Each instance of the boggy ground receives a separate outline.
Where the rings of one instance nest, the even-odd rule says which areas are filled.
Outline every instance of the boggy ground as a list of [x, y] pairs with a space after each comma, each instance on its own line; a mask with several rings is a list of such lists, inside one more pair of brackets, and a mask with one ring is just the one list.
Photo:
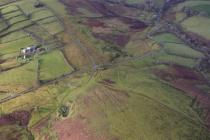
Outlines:
[[4, 115], [0, 117], [0, 125], [7, 125], [20, 124], [18, 125], [22, 126], [26, 127], [27, 126], [30, 119], [30, 112], [26, 111], [15, 111], [17, 112], [13, 112], [9, 114]]
[[[205, 86], [205, 84], [208, 88], [208, 84], [205, 78], [199, 73], [190, 69], [183, 67], [175, 65], [173, 65], [166, 69], [161, 70], [159, 69], [154, 70], [154, 74], [161, 78], [162, 79], [170, 83], [170, 85], [174, 87], [175, 88], [182, 90], [186, 94], [194, 99], [192, 102], [194, 101], [195, 102], [201, 107], [202, 113], [199, 115], [203, 115], [205, 117], [204, 119], [206, 124], [210, 129], [210, 116], [209, 112], [210, 108], [210, 94], [202, 89], [201, 86]], [[192, 103], [192, 105], [193, 107], [195, 103]]]
[[[62, 2], [68, 6], [68, 9], [70, 13], [74, 16], [79, 17], [83, 17], [78, 23], [83, 24], [89, 27], [90, 27], [92, 33], [95, 38], [114, 44], [120, 47], [124, 47], [128, 42], [130, 38], [131, 35], [136, 32], [140, 32], [146, 28], [147, 24], [137, 18], [140, 14], [140, 10], [120, 4], [110, 4], [109, 2], [103, 1], [95, 1], [89, 0], [85, 1], [79, 0], [61, 0], [61, 2]], [[82, 11], [87, 11], [85, 12]], [[88, 15], [86, 14], [89, 13]]]
[[27, 126], [30, 120], [31, 114], [29, 111], [25, 111], [23, 110], [21, 111], [15, 111], [9, 114], [3, 115], [0, 118], [0, 139], [5, 140], [10, 140], [25, 139], [32, 140], [33, 138], [32, 134], [31, 133], [27, 128]]

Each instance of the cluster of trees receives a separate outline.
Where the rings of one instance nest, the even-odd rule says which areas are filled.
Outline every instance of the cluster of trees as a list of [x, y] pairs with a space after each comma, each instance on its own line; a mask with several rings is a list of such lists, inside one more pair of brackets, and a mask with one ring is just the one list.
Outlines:
[[66, 117], [68, 116], [69, 112], [70, 111], [68, 106], [64, 105], [62, 105], [62, 107], [61, 105], [58, 111], [59, 115], [59, 116]]

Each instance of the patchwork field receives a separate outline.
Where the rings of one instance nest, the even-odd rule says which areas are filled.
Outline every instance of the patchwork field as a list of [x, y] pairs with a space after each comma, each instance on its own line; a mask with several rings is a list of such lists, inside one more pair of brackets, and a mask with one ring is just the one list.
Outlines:
[[101, 1], [87, 0], [24, 0], [10, 1], [0, 0], [0, 134], [0, 140], [210, 140], [210, 134], [210, 64], [209, 55], [210, 49], [208, 44], [210, 40], [209, 24], [209, 1], [200, 0], [170, 1], [158, 0], [154, 1], [138, 0], [105, 0]]
[[176, 64], [192, 68], [196, 66], [198, 63], [198, 61], [199, 59], [204, 57], [204, 54], [191, 48], [191, 47], [186, 45], [174, 35], [172, 34], [166, 33], [162, 33], [164, 34], [156, 35], [153, 39], [162, 45], [162, 49], [159, 55], [158, 52], [155, 56], [158, 63], [169, 63]]

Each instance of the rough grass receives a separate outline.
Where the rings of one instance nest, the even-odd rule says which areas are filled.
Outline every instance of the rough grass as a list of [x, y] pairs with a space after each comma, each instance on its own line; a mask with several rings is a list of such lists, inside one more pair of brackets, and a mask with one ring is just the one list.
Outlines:
[[26, 20], [28, 19], [24, 16], [22, 15], [19, 16], [15, 17], [14, 17], [8, 20], [8, 22], [11, 26], [12, 25], [19, 22]]
[[[120, 97], [122, 93], [114, 94], [110, 90], [99, 87], [103, 90], [98, 89], [89, 92], [89, 97], [90, 101], [89, 104], [80, 103], [79, 107], [81, 115], [85, 115], [90, 124], [89, 125], [99, 134], [103, 134], [107, 131], [117, 139], [126, 140], [162, 140], [167, 139], [176, 140], [181, 138], [184, 140], [190, 139], [195, 140], [202, 137], [207, 134], [206, 130], [200, 126], [193, 123], [189, 120], [182, 116], [178, 113], [160, 104], [140, 95], [137, 93], [129, 92], [130, 97], [124, 102], [120, 102]], [[106, 97], [102, 103], [100, 99], [103, 100], [101, 94], [106, 93], [110, 93], [105, 96]], [[204, 134], [200, 135], [200, 130], [204, 130]], [[81, 112], [85, 112], [84, 114]]]
[[25, 37], [27, 38], [22, 38], [15, 41], [10, 42], [8, 43], [0, 44], [0, 53], [1, 55], [5, 55], [14, 53], [18, 53], [20, 50], [20, 48], [25, 48], [32, 45], [36, 43], [31, 37]]
[[13, 32], [7, 35], [0, 38], [2, 44], [3, 43], [4, 43], [12, 41], [17, 40], [21, 38], [27, 37], [28, 36], [26, 32], [25, 34], [25, 32], [20, 30], [20, 31]]
[[[113, 80], [116, 84], [109, 86], [105, 86], [100, 84], [94, 85], [82, 92], [75, 104], [74, 117], [81, 116], [85, 116], [90, 128], [99, 135], [107, 134], [108, 139], [137, 140], [141, 139], [148, 140], [158, 140], [169, 139], [174, 140], [181, 139], [185, 140], [189, 139], [196, 140], [208, 135], [207, 130], [199, 124], [199, 119], [195, 112], [190, 108], [191, 99], [179, 91], [167, 85], [162, 83], [151, 75], [149, 68], [144, 66], [152, 64], [147, 60], [137, 60], [129, 63], [120, 64], [120, 66], [107, 71], [104, 73], [102, 72], [98, 78], [99, 81], [105, 78]], [[200, 130], [205, 133], [200, 134]], [[69, 101], [72, 98], [68, 97]], [[193, 118], [193, 121], [189, 118]]]
[[19, 140], [32, 140], [33, 138], [33, 137], [29, 132], [28, 133], [26, 129], [16, 125], [9, 125], [7, 126], [0, 126], [0, 131], [1, 131], [0, 135], [0, 139], [3, 140], [10, 140], [14, 139]]
[[64, 30], [60, 23], [57, 21], [52, 22], [47, 24], [40, 25], [51, 34], [53, 35], [61, 32]]
[[56, 17], [49, 17], [42, 20], [36, 22], [40, 24], [45, 24], [50, 23], [58, 20], [57, 19]]
[[[189, 104], [191, 100], [191, 99], [186, 96], [181, 92], [172, 88], [167, 85], [162, 83], [157, 79], [153, 77], [151, 69], [146, 66], [147, 65], [151, 64], [152, 63], [146, 59], [150, 58], [146, 58], [145, 60], [140, 61], [138, 60], [130, 62], [126, 65], [115, 69], [114, 70], [111, 76], [114, 81], [117, 82], [120, 88], [129, 90], [130, 91], [136, 92], [136, 94], [142, 94], [151, 98], [168, 106], [176, 110], [178, 110], [196, 118], [197, 118], [195, 114], [192, 109], [191, 110]], [[181, 102], [184, 104], [179, 104]], [[155, 67], [154, 65], [152, 68]]]
[[35, 61], [34, 63], [33, 61], [21, 67], [7, 71], [8, 72], [4, 72], [0, 74], [0, 80], [1, 78], [0, 83], [2, 85], [19, 85], [24, 86], [29, 88], [29, 87], [33, 86], [34, 82], [35, 84], [36, 78], [36, 74]]
[[58, 15], [63, 17], [64, 16], [68, 16], [67, 13], [67, 12], [64, 5], [63, 4], [58, 1], [60, 0], [40, 0], [41, 2], [46, 3], [49, 7], [53, 9], [53, 11], [55, 11]]
[[22, 15], [23, 13], [19, 10], [17, 11], [16, 11], [6, 14], [2, 15], [4, 18], [5, 19], [7, 20], [16, 16]]
[[21, 6], [21, 8], [26, 15], [28, 15], [43, 9], [45, 8], [35, 8], [34, 6], [34, 2], [35, 4], [36, 0], [32, 0], [28, 1], [29, 0], [22, 0], [15, 3], [15, 4], [19, 6], [20, 8]]
[[127, 91], [130, 96], [128, 100], [125, 104], [114, 109], [114, 105], [110, 105], [106, 104], [103, 109], [108, 112], [108, 122], [112, 123], [111, 132], [123, 139], [127, 140], [138, 139], [152, 140], [154, 139], [161, 140], [165, 138], [169, 139], [176, 140], [180, 138], [185, 139], [191, 139], [195, 140], [202, 136], [198, 134], [203, 128], [195, 124], [189, 119], [185, 118], [185, 114], [195, 120], [195, 122], [199, 120], [197, 116], [190, 106], [191, 99], [183, 94], [181, 91], [176, 90], [171, 87], [164, 84], [157, 80], [150, 74], [148, 69], [142, 69], [147, 61], [145, 62], [136, 60], [125, 66], [121, 65], [121, 67], [116, 68], [113, 72], [109, 78], [116, 82], [119, 89]]
[[[125, 63], [106, 71], [101, 71], [92, 77], [82, 75], [78, 75], [74, 78], [65, 79], [55, 84], [45, 86], [32, 93], [23, 95], [20, 97], [2, 104], [2, 112], [7, 113], [16, 110], [26, 109], [33, 110], [31, 120], [28, 127], [33, 133], [36, 139], [46, 138], [45, 135], [49, 136], [53, 131], [52, 125], [57, 118], [57, 110], [61, 104], [66, 104], [71, 106], [70, 115], [72, 117], [78, 118], [88, 123], [89, 128], [97, 135], [106, 135], [109, 140], [113, 139], [128, 140], [162, 140], [166, 139], [175, 140], [181, 139], [186, 140], [201, 140], [208, 135], [206, 129], [199, 124], [199, 119], [196, 113], [190, 108], [191, 99], [179, 91], [163, 83], [151, 74], [151, 70], [148, 66], [154, 67], [156, 60], [171, 62], [182, 65], [192, 67], [196, 62], [192, 59], [174, 55], [170, 55], [165, 52], [174, 52], [180, 55], [183, 53], [181, 49], [191, 52], [190, 56], [197, 57], [201, 55], [187, 48], [177, 48], [182, 46], [177, 46], [173, 47], [167, 46], [171, 48], [143, 59]], [[49, 80], [68, 72], [72, 70], [65, 62], [62, 53], [57, 50], [40, 56], [40, 76], [41, 80]], [[32, 62], [24, 66], [30, 67], [26, 71], [23, 67], [4, 73], [8, 75], [2, 78], [11, 78], [4, 83], [10, 83], [15, 82], [18, 76], [21, 82], [25, 79], [25, 83], [30, 83], [34, 76], [34, 68], [35, 62]], [[55, 9], [62, 16], [66, 16], [61, 5], [55, 0], [40, 0], [45, 2]], [[100, 83], [104, 78], [113, 80], [116, 84], [111, 86], [106, 86]], [[180, 41], [170, 35], [160, 37], [164, 41], [172, 40], [177, 42]], [[71, 56], [75, 55], [75, 61], [85, 61], [78, 57], [76, 51], [71, 49]], [[39, 121], [50, 115], [49, 119], [38, 124]], [[33, 68], [28, 66], [33, 63]], [[31, 9], [27, 8], [29, 14]], [[158, 66], [164, 69], [165, 66]], [[25, 0], [22, 1], [24, 7]], [[192, 118], [194, 121], [190, 120], [188, 117]], [[64, 38], [69, 41], [68, 37]], [[37, 129], [37, 125], [41, 126]], [[77, 45], [75, 48], [79, 48]], [[29, 76], [30, 78], [25, 78]]]
[[48, 80], [53, 79], [67, 73], [71, 72], [73, 69], [66, 64], [68, 63], [65, 63], [64, 57], [60, 51], [55, 51], [48, 53], [43, 55], [43, 56], [40, 57], [40, 76], [41, 80]]
[[0, 19], [0, 31], [4, 30], [8, 27], [7, 26], [6, 22], [2, 19]]
[[158, 44], [154, 43], [153, 41], [147, 40], [135, 39], [137, 40], [133, 40], [129, 41], [124, 50], [129, 54], [133, 56], [138, 56], [151, 52], [155, 50], [158, 50], [160, 48]]
[[46, 18], [53, 16], [54, 16], [52, 12], [46, 9], [44, 9], [33, 13], [31, 18], [32, 18], [33, 21], [35, 21]]
[[[45, 135], [49, 136], [50, 133], [53, 133], [53, 130], [50, 128], [54, 118], [56, 117], [58, 108], [67, 102], [76, 100], [76, 98], [82, 93], [80, 92], [85, 93], [86, 89], [95, 82], [88, 82], [89, 78], [91, 78], [87, 75], [85, 74], [80, 76], [82, 77], [80, 78], [73, 77], [70, 79], [65, 79], [57, 84], [58, 85], [52, 85], [44, 86], [34, 92], [27, 94], [25, 94], [20, 97], [2, 104], [1, 107], [1, 111], [4, 113], [9, 113], [16, 110], [30, 110], [33, 108], [31, 119], [29, 123], [28, 127], [32, 132], [35, 138], [42, 139], [39, 137], [45, 137]], [[81, 85], [85, 85], [83, 87], [77, 88], [77, 87]], [[47, 115], [49, 118], [46, 119]], [[69, 93], [73, 93], [74, 94], [69, 94]], [[45, 133], [42, 131], [45, 130]], [[70, 112], [73, 113], [73, 111]]]
[[33, 24], [30, 20], [26, 20], [26, 21], [19, 22], [10, 27], [9, 29], [3, 32], [2, 31], [0, 35], [3, 36], [7, 34], [11, 33], [15, 31], [18, 31], [32, 25]]
[[0, 67], [4, 69], [10, 68], [15, 66], [19, 66], [19, 64], [16, 59], [7, 59], [4, 63], [0, 64]]

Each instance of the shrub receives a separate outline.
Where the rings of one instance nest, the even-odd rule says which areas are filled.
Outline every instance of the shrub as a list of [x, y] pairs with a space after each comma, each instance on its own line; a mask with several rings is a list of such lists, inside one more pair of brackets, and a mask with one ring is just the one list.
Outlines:
[[58, 111], [59, 115], [59, 116], [66, 117], [68, 116], [69, 112], [69, 107], [64, 105], [62, 105], [59, 109]]

